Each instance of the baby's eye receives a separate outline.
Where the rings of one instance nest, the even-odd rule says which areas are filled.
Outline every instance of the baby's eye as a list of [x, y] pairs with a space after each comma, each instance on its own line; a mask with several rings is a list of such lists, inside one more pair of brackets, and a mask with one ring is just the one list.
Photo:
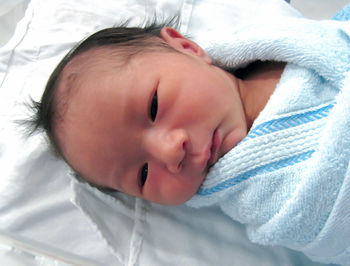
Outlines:
[[140, 187], [143, 187], [147, 179], [148, 173], [148, 165], [146, 162], [142, 167], [140, 173], [139, 179], [139, 183]]
[[153, 123], [155, 120], [157, 115], [158, 107], [158, 103], [157, 92], [156, 90], [151, 101], [150, 108], [150, 112], [149, 114], [152, 121]]

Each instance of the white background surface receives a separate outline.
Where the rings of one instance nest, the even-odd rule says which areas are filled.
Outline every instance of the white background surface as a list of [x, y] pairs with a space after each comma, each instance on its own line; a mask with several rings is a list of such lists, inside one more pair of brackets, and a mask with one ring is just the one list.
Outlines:
[[[349, 0], [291, 0], [291, 5], [301, 12], [305, 16], [309, 18], [318, 19], [326, 19], [331, 17], [339, 10], [343, 7], [350, 2]], [[20, 0], [14, 1], [13, 6], [17, 7], [9, 11], [11, 7], [6, 0], [0, 0], [0, 17], [2, 18], [0, 22], [0, 46], [6, 43], [13, 33], [14, 29], [13, 25], [14, 25], [13, 21], [17, 21], [23, 16], [28, 0]], [[22, 4], [14, 3], [16, 2], [22, 2]]]
[[297, 9], [305, 16], [309, 18], [318, 19], [327, 19], [331, 17], [338, 11], [343, 7], [350, 2], [349, 0], [291, 0], [291, 5]]

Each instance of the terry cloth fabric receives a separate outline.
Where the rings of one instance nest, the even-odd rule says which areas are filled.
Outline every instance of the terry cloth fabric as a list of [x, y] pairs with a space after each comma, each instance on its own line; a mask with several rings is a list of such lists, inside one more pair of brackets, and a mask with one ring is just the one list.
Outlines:
[[345, 21], [350, 19], [350, 4], [347, 4], [345, 7], [336, 14], [335, 14], [333, 18], [334, 20]]
[[246, 225], [248, 237], [254, 242], [266, 245], [279, 245], [302, 251], [312, 259], [325, 263], [350, 264], [350, 172], [349, 168], [350, 148], [350, 24], [346, 22], [324, 21], [315, 21], [299, 18], [287, 18], [277, 23], [263, 22], [246, 27], [238, 32], [232, 32], [228, 29], [221, 30], [217, 36], [207, 36], [215, 41], [211, 46], [234, 68], [256, 60], [270, 60], [288, 62], [280, 81], [266, 106], [255, 121], [246, 138], [223, 157], [213, 166], [196, 195], [185, 204], [194, 207], [219, 205], [224, 212], [232, 218]]

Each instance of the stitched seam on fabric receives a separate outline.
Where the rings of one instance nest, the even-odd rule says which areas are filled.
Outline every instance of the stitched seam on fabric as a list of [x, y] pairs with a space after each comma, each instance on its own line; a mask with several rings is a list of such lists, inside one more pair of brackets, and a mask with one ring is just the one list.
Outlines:
[[104, 201], [108, 202], [113, 205], [117, 206], [120, 212], [124, 215], [130, 218], [132, 218], [129, 214], [128, 209], [129, 211], [129, 207], [126, 206], [124, 202], [117, 200], [116, 199], [116, 198], [111, 195], [105, 194], [107, 193], [102, 192], [96, 188], [92, 187], [89, 183], [84, 183], [76, 180], [74, 177], [73, 171], [70, 169], [68, 171], [68, 175], [72, 178], [72, 182], [76, 183], [78, 187], [79, 186], [84, 186], [85, 188], [86, 189], [94, 195], [95, 194], [96, 196], [96, 194], [100, 197], [102, 197]]
[[[302, 161], [304, 152], [301, 151], [304, 150], [311, 151], [316, 143], [307, 137], [311, 134], [315, 138], [320, 125], [307, 129], [304, 133], [299, 136], [295, 134], [288, 136], [281, 136], [286, 143], [274, 144], [277, 146], [277, 150], [271, 149], [270, 153], [276, 154], [280, 148], [281, 145], [286, 145], [283, 150], [292, 147], [288, 144], [298, 147], [301, 145], [301, 150], [294, 149], [294, 155], [288, 157], [279, 155], [278, 160], [274, 160], [272, 156], [267, 162], [266, 160], [258, 165], [259, 161], [266, 153], [268, 146], [264, 149], [257, 141], [252, 148], [258, 148], [261, 150], [254, 152], [250, 151], [236, 159], [242, 162], [239, 166], [240, 169], [245, 160], [249, 160], [249, 164], [246, 166], [254, 165], [254, 169], [241, 169], [245, 172], [234, 174], [234, 178], [230, 178], [230, 173], [224, 174], [224, 178], [217, 184], [205, 184], [205, 181], [197, 193], [201, 195], [209, 195], [240, 183], [254, 175], [266, 172], [274, 172], [270, 170], [273, 169], [277, 170]], [[256, 126], [240, 144], [240, 145], [244, 145], [256, 140], [263, 140], [260, 144], [264, 145], [264, 141], [262, 138], [270, 135], [277, 134], [283, 130], [293, 130], [300, 126], [302, 131], [306, 125], [312, 125], [319, 121], [321, 121], [327, 117], [334, 104], [329, 104], [317, 109], [295, 114], [285, 117], [270, 120]], [[235, 160], [229, 156], [223, 161], [228, 161]], [[223, 168], [219, 168], [221, 172], [225, 167], [226, 163], [224, 163]], [[304, 137], [307, 141], [302, 145]], [[298, 143], [294, 141], [299, 139], [302, 141]], [[306, 155], [305, 160], [309, 159]]]
[[[260, 159], [260, 158], [259, 159], [259, 153], [255, 153], [256, 157], [252, 158], [249, 158], [249, 163], [245, 164], [241, 163], [242, 167], [241, 170], [237, 171], [237, 176], [250, 171], [259, 167], [262, 167], [269, 164], [276, 162], [276, 159], [283, 160], [302, 153], [306, 150], [310, 150], [314, 148], [316, 142], [314, 143], [308, 143], [311, 144], [306, 147], [297, 149], [293, 151], [289, 152], [289, 154], [287, 155], [279, 155], [277, 150], [272, 150], [271, 153], [276, 154], [277, 152], [277, 158], [272, 156], [268, 157], [266, 157], [263, 153], [260, 157], [264, 156], [264, 161], [262, 163]], [[205, 185], [207, 186], [203, 186], [203, 188], [206, 187], [210, 187], [210, 184]], [[249, 167], [250, 165], [254, 165], [254, 167]], [[264, 150], [268, 152], [269, 149]], [[283, 147], [281, 147], [281, 150], [283, 150]], [[224, 178], [222, 182], [224, 182]], [[288, 150], [288, 148], [285, 149]]]
[[130, 242], [130, 249], [128, 262], [128, 266], [135, 266], [139, 260], [139, 257], [141, 253], [142, 244], [143, 242], [143, 238], [142, 234], [144, 230], [143, 224], [145, 220], [146, 212], [146, 210], [143, 201], [140, 199], [136, 198], [135, 205], [135, 211], [134, 226]]
[[303, 113], [271, 120], [263, 123], [253, 128], [246, 137], [241, 141], [243, 142], [253, 138], [256, 138], [268, 134], [286, 129], [294, 127], [308, 123], [327, 117], [334, 104], [328, 105], [315, 110]]
[[200, 188], [198, 192], [199, 195], [205, 196], [221, 191], [225, 189], [236, 185], [243, 181], [248, 179], [253, 176], [265, 173], [271, 173], [277, 170], [290, 166], [292, 166], [298, 163], [305, 161], [311, 157], [315, 150], [310, 150], [303, 153], [281, 160], [268, 164], [258, 167], [237, 176], [229, 179], [211, 188]]
[[[323, 120], [318, 120], [303, 126], [298, 130], [295, 128], [287, 129], [289, 132], [274, 132], [268, 135], [253, 139], [242, 144], [238, 149], [242, 149], [242, 152], [235, 153], [231, 156], [229, 154], [216, 164], [221, 165], [217, 168], [213, 168], [202, 185], [202, 188], [207, 188], [212, 187], [232, 176], [236, 176], [257, 167], [261, 166], [305, 152], [303, 151], [314, 149], [318, 142], [318, 138], [320, 131], [320, 127], [324, 126], [325, 121]], [[211, 179], [211, 176], [217, 177]], [[269, 145], [265, 145], [268, 141]], [[233, 164], [229, 162], [234, 162], [234, 167]]]
[[[248, 152], [240, 157], [240, 158], [244, 157], [242, 161], [249, 158], [248, 160], [261, 158], [262, 155], [267, 154], [271, 151], [276, 152], [286, 151], [287, 149], [290, 150], [290, 148], [297, 144], [299, 146], [305, 146], [313, 145], [311, 142], [313, 136], [318, 135], [319, 127], [313, 128], [308, 128], [305, 132], [301, 131], [292, 132], [288, 135], [282, 135], [282, 137], [276, 139], [276, 136], [274, 136], [274, 139], [268, 139], [269, 143], [263, 142], [259, 142], [255, 144], [257, 145], [249, 148], [254, 150], [252, 155], [251, 152]], [[271, 144], [276, 146], [271, 147]]]
[[82, 213], [87, 219], [88, 220], [90, 225], [94, 228], [96, 232], [102, 240], [106, 245], [109, 251], [117, 258], [120, 263], [122, 263], [125, 261], [124, 256], [116, 251], [113, 245], [104, 235], [97, 224], [95, 222], [91, 213], [91, 210], [88, 208], [84, 208], [82, 202], [81, 198], [76, 195], [80, 193], [81, 187], [76, 186], [72, 183], [78, 181], [72, 181], [71, 184], [72, 189], [75, 193], [72, 198], [71, 201], [77, 208], [79, 208]]

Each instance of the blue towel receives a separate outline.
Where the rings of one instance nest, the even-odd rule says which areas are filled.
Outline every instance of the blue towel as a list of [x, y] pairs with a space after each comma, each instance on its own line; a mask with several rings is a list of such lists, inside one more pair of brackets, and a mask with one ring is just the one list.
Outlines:
[[349, 22], [323, 21], [314, 21], [301, 18], [287, 18], [283, 21], [279, 18], [278, 23], [262, 21], [253, 25], [249, 25], [238, 32], [232, 32], [228, 29], [219, 29], [216, 36], [210, 36], [213, 56], [216, 50], [233, 67], [238, 67], [256, 60], [270, 60], [288, 62], [280, 81], [266, 106], [255, 121], [246, 138], [223, 157], [213, 166], [198, 192], [186, 205], [194, 207], [217, 205], [230, 217], [246, 225], [248, 237], [254, 242], [266, 245], [280, 245], [301, 251], [318, 262], [346, 264], [350, 262], [350, 81], [350, 26]]
[[336, 14], [333, 17], [334, 21], [335, 20], [343, 21], [350, 20], [350, 4], [347, 5], [341, 10]]

